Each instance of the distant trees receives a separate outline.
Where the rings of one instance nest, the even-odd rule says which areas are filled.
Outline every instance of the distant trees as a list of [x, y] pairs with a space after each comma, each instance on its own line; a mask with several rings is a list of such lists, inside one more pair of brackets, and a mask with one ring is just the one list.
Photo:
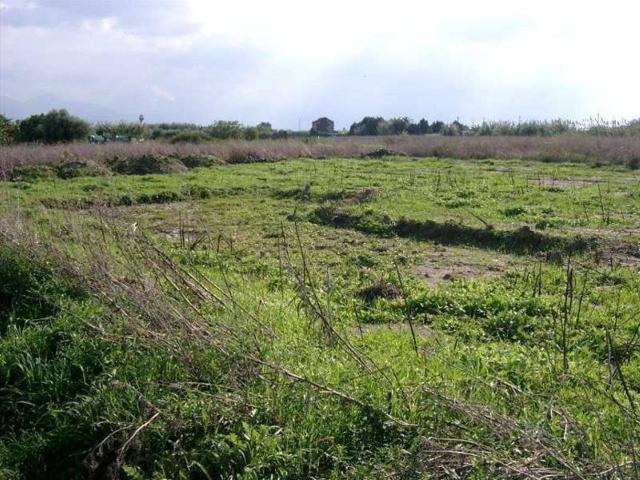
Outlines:
[[122, 121], [117, 123], [98, 123], [94, 128], [96, 134], [109, 138], [111, 138], [117, 135], [125, 135], [131, 138], [139, 138], [147, 136], [146, 127], [142, 123], [126, 122]]
[[[138, 122], [98, 123], [93, 128], [86, 122], [61, 109], [31, 116], [23, 120], [12, 120], [0, 114], [0, 145], [7, 145], [20, 142], [61, 143], [85, 139], [91, 131], [108, 139], [120, 135], [132, 138], [146, 138], [177, 143], [203, 143], [220, 139], [252, 140], [263, 139], [282, 139], [303, 137], [318, 134], [313, 129], [309, 132], [288, 130], [275, 130], [269, 122], [261, 122], [254, 126], [248, 126], [236, 121], [217, 121], [207, 126], [188, 123], [169, 123], [145, 124]], [[640, 136], [640, 119], [607, 122], [598, 118], [582, 122], [577, 122], [559, 119], [548, 121], [487, 121], [469, 126], [457, 120], [448, 124], [439, 120], [430, 122], [423, 118], [416, 122], [405, 116], [386, 119], [379, 116], [365, 116], [362, 120], [353, 123], [348, 130], [348, 135], [363, 136], [437, 134], [451, 136], [469, 135], [478, 136], [552, 136], [566, 134], [580, 134], [610, 136]], [[335, 134], [343, 135], [344, 131]]]
[[367, 136], [386, 135], [397, 135], [401, 134], [418, 135], [430, 134], [461, 135], [469, 132], [469, 127], [457, 121], [447, 126], [443, 121], [436, 121], [431, 124], [425, 119], [421, 119], [419, 122], [415, 123], [407, 117], [398, 117], [387, 120], [381, 117], [365, 117], [359, 122], [353, 123], [349, 130], [349, 135], [363, 135]]
[[261, 138], [268, 138], [272, 137], [273, 131], [271, 123], [267, 122], [260, 122], [256, 127], [258, 133], [258, 137]]
[[389, 126], [387, 121], [381, 117], [370, 117], [366, 116], [361, 121], [352, 124], [349, 130], [349, 135], [368, 136], [384, 135], [389, 133]]
[[205, 128], [206, 133], [213, 138], [224, 139], [240, 139], [244, 138], [244, 126], [237, 121], [218, 121]]
[[3, 115], [0, 114], [0, 145], [8, 145], [13, 143], [17, 141], [18, 137], [18, 127], [15, 122], [12, 121]]
[[237, 121], [217, 121], [207, 126], [202, 126], [194, 124], [178, 123], [164, 123], [147, 125], [146, 127], [150, 132], [150, 139], [165, 139], [173, 143], [183, 143], [193, 141], [193, 143], [199, 143], [221, 139], [238, 139], [250, 140], [276, 138], [287, 138], [289, 132], [282, 130], [273, 130], [271, 124], [267, 122], [261, 122], [254, 126], [246, 126]]
[[52, 110], [46, 114], [41, 114], [33, 115], [18, 123], [18, 140], [22, 142], [38, 142], [50, 144], [55, 143], [65, 143], [84, 138], [89, 134], [90, 128], [89, 124], [79, 118], [72, 116], [65, 110]]
[[408, 130], [412, 123], [408, 117], [403, 117], [399, 118], [393, 118], [388, 121], [390, 133], [396, 135], [406, 133], [408, 133]]
[[531, 121], [517, 122], [500, 121], [484, 122], [471, 128], [473, 134], [483, 136], [550, 136], [579, 131], [577, 123], [558, 119], [550, 121]]

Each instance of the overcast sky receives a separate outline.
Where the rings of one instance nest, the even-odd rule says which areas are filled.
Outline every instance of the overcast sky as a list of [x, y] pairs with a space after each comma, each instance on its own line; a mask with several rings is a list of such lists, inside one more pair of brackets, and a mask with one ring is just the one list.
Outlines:
[[612, 0], [601, 2], [554, 0], [521, 1], [331, 0], [302, 1], [182, 0], [0, 0], [0, 80], [1, 110], [12, 109], [21, 101], [33, 108], [53, 102], [99, 111], [104, 115], [133, 120], [142, 112], [148, 121], [185, 121], [206, 124], [219, 119], [234, 119], [250, 124], [268, 120], [277, 128], [308, 128], [312, 119], [329, 115], [340, 129], [367, 115], [396, 116], [477, 122], [487, 119], [584, 119], [598, 114], [608, 119], [640, 117], [640, 2]]

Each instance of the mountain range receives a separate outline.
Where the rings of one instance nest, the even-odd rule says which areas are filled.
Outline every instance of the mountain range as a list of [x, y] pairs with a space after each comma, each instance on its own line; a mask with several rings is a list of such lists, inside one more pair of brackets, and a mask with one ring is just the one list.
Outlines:
[[34, 114], [45, 113], [53, 109], [66, 109], [70, 114], [81, 118], [91, 123], [102, 122], [113, 122], [122, 120], [133, 121], [137, 121], [137, 114], [128, 114], [116, 111], [99, 104], [66, 99], [53, 95], [42, 95], [22, 101], [14, 99], [4, 95], [0, 95], [0, 113], [13, 120], [22, 119]]

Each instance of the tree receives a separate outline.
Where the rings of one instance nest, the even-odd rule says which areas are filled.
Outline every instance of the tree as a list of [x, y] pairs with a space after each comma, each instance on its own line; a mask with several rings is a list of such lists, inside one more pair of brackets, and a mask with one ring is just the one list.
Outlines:
[[133, 123], [121, 121], [117, 123], [100, 123], [95, 126], [95, 130], [96, 134], [111, 138], [117, 135], [126, 135], [133, 138], [137, 138], [145, 136], [145, 126], [141, 123]]
[[90, 130], [89, 124], [79, 118], [72, 116], [65, 110], [52, 110], [46, 114], [41, 114], [33, 115], [19, 123], [18, 128], [19, 131], [18, 136], [19, 141], [28, 142], [40, 142], [49, 144], [54, 143], [64, 143], [84, 138], [87, 136]]
[[258, 137], [261, 138], [269, 138], [272, 136], [273, 132], [272, 125], [268, 122], [260, 122], [256, 127], [258, 133]]
[[258, 139], [258, 129], [255, 127], [246, 127], [244, 130], [244, 138], [247, 140], [254, 140]]
[[349, 131], [349, 135], [357, 135], [372, 136], [389, 134], [390, 130], [388, 122], [383, 117], [365, 117], [359, 122], [352, 124]]
[[430, 133], [442, 133], [445, 128], [445, 124], [441, 121], [437, 120], [439, 121], [436, 121], [431, 124]]
[[407, 116], [403, 117], [393, 118], [388, 121], [389, 126], [389, 130], [391, 134], [398, 135], [407, 132], [412, 122]]
[[15, 142], [18, 136], [18, 129], [17, 125], [5, 116], [0, 114], [0, 145], [8, 145]]
[[244, 137], [244, 128], [239, 122], [235, 121], [218, 121], [207, 127], [206, 131], [211, 137], [223, 139], [240, 139]]

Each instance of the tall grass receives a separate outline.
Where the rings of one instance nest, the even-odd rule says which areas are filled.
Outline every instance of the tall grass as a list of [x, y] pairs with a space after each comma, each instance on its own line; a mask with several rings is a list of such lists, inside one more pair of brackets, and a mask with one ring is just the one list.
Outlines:
[[385, 149], [390, 153], [405, 154], [410, 156], [470, 159], [517, 159], [528, 160], [586, 162], [627, 165], [636, 169], [640, 161], [640, 137], [609, 137], [582, 135], [570, 135], [551, 137], [516, 137], [502, 136], [480, 137], [447, 137], [435, 135], [415, 136], [400, 135], [385, 137], [357, 137], [244, 141], [238, 140], [218, 141], [200, 144], [173, 144], [151, 141], [142, 143], [94, 145], [83, 143], [50, 146], [36, 145], [21, 145], [0, 147], [0, 175], [6, 174], [17, 166], [45, 165], [68, 161], [86, 161], [105, 162], [116, 158], [129, 157], [147, 154], [174, 156], [179, 158], [213, 156], [221, 162], [236, 163], [262, 161], [274, 161], [296, 158], [358, 157], [379, 149]]

